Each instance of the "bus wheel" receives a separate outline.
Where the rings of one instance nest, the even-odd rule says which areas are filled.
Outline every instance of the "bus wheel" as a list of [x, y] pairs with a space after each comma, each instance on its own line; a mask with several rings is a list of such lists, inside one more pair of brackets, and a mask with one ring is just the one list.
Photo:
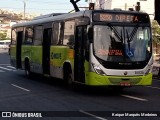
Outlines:
[[25, 74], [27, 77], [28, 78], [32, 77], [31, 76], [30, 68], [29, 61], [25, 61]]
[[71, 68], [67, 69], [66, 67], [64, 70], [64, 81], [67, 86], [67, 88], [72, 89], [70, 90], [74, 89], [74, 85], [73, 81], [72, 76]]

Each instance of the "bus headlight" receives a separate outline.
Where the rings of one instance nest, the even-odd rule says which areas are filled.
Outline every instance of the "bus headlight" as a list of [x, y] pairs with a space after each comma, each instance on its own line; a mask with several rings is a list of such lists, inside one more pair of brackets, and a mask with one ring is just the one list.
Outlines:
[[151, 69], [148, 69], [145, 74], [146, 76], [149, 72], [150, 74]]
[[106, 75], [100, 67], [94, 64], [92, 64], [93, 67], [96, 73], [102, 75]]
[[146, 75], [152, 72], [152, 66], [150, 65], [148, 65], [148, 68], [146, 72], [145, 71], [145, 75]]

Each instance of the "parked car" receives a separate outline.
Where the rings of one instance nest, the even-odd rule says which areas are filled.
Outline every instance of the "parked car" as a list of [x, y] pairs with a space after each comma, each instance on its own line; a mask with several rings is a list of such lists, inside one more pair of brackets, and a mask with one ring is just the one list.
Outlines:
[[0, 49], [8, 49], [9, 47], [10, 42], [11, 44], [11, 40], [1, 40], [0, 43]]
[[6, 48], [5, 47], [5, 42], [4, 41], [0, 41], [0, 49]]

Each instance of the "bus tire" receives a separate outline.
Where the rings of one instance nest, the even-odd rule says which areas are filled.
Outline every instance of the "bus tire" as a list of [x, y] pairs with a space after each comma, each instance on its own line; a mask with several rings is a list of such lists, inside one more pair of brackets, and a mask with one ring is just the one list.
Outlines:
[[30, 78], [31, 76], [30, 67], [29, 60], [25, 60], [25, 74], [27, 78]]
[[72, 76], [72, 72], [70, 67], [66, 66], [65, 68], [64, 66], [64, 78], [63, 78], [66, 86], [67, 86], [68, 89], [73, 90], [74, 88], [74, 84]]

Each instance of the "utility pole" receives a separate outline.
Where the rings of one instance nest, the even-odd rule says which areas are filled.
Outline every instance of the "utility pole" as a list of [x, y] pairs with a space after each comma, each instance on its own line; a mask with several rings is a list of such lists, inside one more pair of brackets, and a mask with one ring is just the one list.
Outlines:
[[125, 10], [127, 10], [127, 3], [125, 3]]
[[25, 19], [26, 11], [26, 0], [23, 0], [24, 7], [23, 11], [24, 11], [23, 15], [24, 13], [23, 18], [24, 19]]

